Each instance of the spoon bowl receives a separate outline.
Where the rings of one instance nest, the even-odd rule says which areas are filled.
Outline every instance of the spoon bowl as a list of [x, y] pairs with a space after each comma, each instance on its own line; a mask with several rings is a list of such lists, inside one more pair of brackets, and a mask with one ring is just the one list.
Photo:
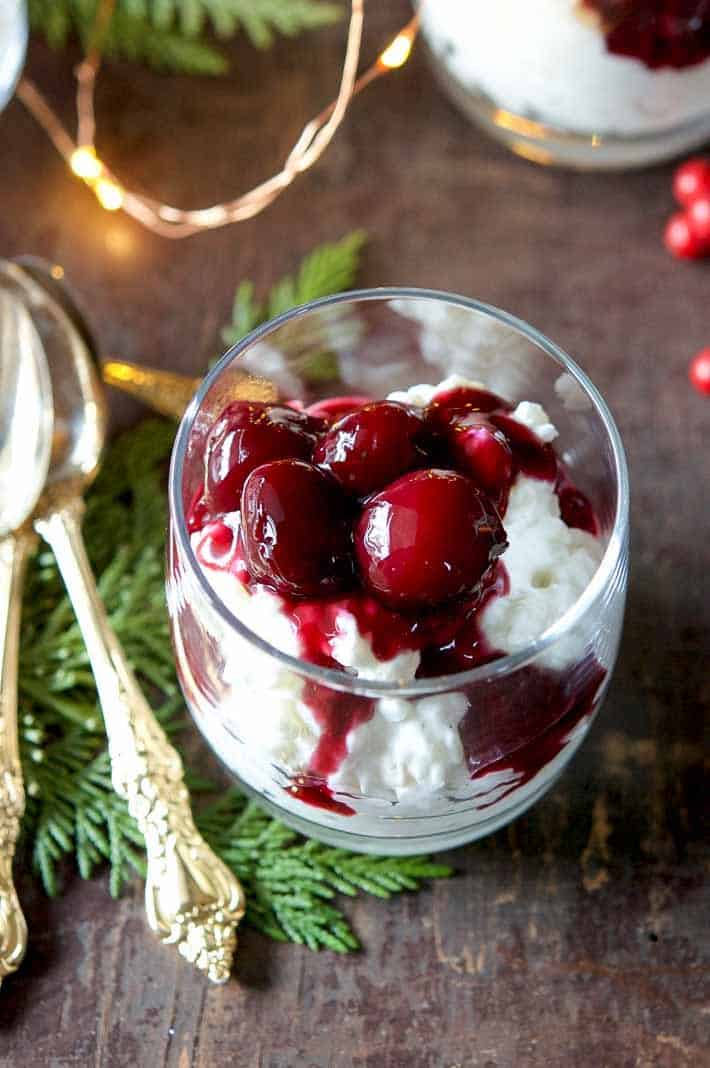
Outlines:
[[50, 380], [40, 338], [29, 314], [22, 303], [8, 289], [0, 289], [0, 538], [19, 528], [32, 513], [46, 480], [52, 445], [52, 397]]
[[106, 435], [107, 410], [98, 372], [92, 353], [65, 308], [55, 297], [56, 290], [50, 292], [22, 267], [13, 263], [3, 263], [0, 267], [0, 275], [24, 300], [47, 354], [54, 398], [54, 435], [50, 467], [47, 478], [45, 497], [55, 499], [63, 490], [79, 494], [94, 478], [98, 470]]
[[23, 578], [27, 559], [37, 539], [28, 521], [43, 489], [51, 456], [53, 414], [51, 385], [43, 347], [28, 310], [14, 291], [0, 284], [0, 845], [0, 982], [20, 965], [27, 945], [27, 927], [13, 882], [12, 863], [24, 808], [24, 792], [17, 725], [19, 636]]

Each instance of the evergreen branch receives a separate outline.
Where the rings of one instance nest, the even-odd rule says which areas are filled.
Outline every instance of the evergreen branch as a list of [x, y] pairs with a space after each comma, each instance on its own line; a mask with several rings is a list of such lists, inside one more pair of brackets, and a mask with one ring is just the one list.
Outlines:
[[360, 263], [361, 253], [367, 239], [365, 231], [354, 230], [337, 242], [322, 244], [305, 257], [294, 275], [287, 275], [272, 287], [265, 302], [255, 301], [253, 284], [248, 281], [242, 282], [236, 291], [232, 312], [232, 320], [222, 331], [222, 341], [231, 346], [261, 323], [297, 306], [348, 289], [353, 285]]
[[366, 241], [366, 232], [356, 229], [337, 242], [321, 245], [306, 256], [295, 275], [286, 277], [272, 288], [268, 301], [268, 318], [272, 318], [292, 308], [329, 295], [349, 289], [353, 285], [359, 265], [361, 252]]
[[[108, 865], [110, 894], [117, 896], [130, 873], [146, 874], [143, 841], [123, 802], [113, 791], [103, 724], [86, 651], [50, 551], [40, 550], [30, 571], [23, 606], [20, 676], [20, 723], [22, 758], [28, 797], [23, 830], [28, 849], [48, 895], [60, 893], [62, 867], [72, 860], [81, 878], [90, 878], [102, 865]], [[358, 947], [357, 940], [334, 898], [366, 893], [382, 898], [419, 888], [425, 880], [449, 875], [449, 869], [422, 858], [387, 858], [356, 855], [302, 838], [233, 789], [219, 793], [215, 785], [196, 775], [186, 760], [186, 782], [194, 797], [208, 790], [214, 799], [196, 813], [196, 822], [208, 842], [242, 880], [248, 899], [246, 921], [274, 939], [346, 953]], [[165, 420], [150, 419], [116, 439], [88, 496], [84, 531], [89, 555], [110, 617], [142, 684], [151, 689], [158, 718], [173, 740], [185, 726], [184, 706], [177, 684], [165, 608], [163, 564], [166, 511], [164, 478], [175, 427]], [[304, 301], [326, 293], [329, 270], [333, 287], [352, 284], [364, 235], [353, 234], [306, 257], [298, 271], [274, 287], [265, 303], [255, 301], [252, 283], [242, 283], [237, 292], [231, 329], [253, 323], [290, 295]]]
[[[219, 38], [229, 38], [242, 30], [256, 48], [269, 47], [276, 34], [291, 36], [332, 23], [341, 16], [341, 8], [324, 0], [117, 0], [116, 7], [102, 44], [102, 51], [107, 55], [145, 62], [158, 69], [194, 74], [220, 75], [228, 68], [224, 56], [200, 35], [211, 31]], [[77, 37], [85, 48], [94, 24], [97, 0], [29, 0], [30, 23], [34, 30], [43, 34], [52, 47], [63, 47], [73, 37]]]
[[143, 62], [159, 71], [212, 76], [224, 74], [228, 69], [228, 62], [220, 52], [205, 41], [186, 36], [175, 29], [160, 29], [148, 20], [135, 18], [119, 11], [114, 16], [103, 41], [102, 50], [105, 55], [112, 58], [121, 58], [136, 62]]

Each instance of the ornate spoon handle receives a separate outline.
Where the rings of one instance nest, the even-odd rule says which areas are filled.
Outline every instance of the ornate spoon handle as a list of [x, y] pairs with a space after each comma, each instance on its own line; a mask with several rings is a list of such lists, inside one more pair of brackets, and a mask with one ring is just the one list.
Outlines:
[[35, 540], [34, 533], [22, 532], [8, 535], [0, 541], [0, 980], [17, 969], [24, 956], [27, 943], [27, 927], [13, 882], [12, 871], [13, 858], [25, 801], [17, 729], [17, 682], [22, 583], [27, 559]]
[[82, 500], [74, 497], [35, 522], [36, 529], [53, 549], [79, 623], [92, 666], [105, 721], [114, 790], [128, 802], [129, 810], [145, 839], [148, 867], [145, 892], [148, 923], [163, 942], [176, 944], [180, 953], [218, 983], [228, 979], [236, 944], [235, 928], [244, 913], [245, 897], [239, 881], [203, 841], [193, 821], [180, 758], [168, 740], [143, 695], [106, 616], [85, 551], [81, 533]]

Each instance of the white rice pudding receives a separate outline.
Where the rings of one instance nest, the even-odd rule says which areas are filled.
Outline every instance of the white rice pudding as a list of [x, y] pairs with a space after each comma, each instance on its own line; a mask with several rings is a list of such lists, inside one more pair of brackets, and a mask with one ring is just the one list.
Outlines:
[[707, 116], [710, 110], [710, 59], [679, 69], [650, 69], [640, 59], [609, 53], [599, 22], [576, 0], [499, 0], [477, 3], [472, 0], [423, 0], [420, 6], [423, 32], [433, 50], [452, 76], [467, 92], [482, 93], [503, 110], [579, 133], [631, 136], [658, 132]]
[[[397, 815], [429, 815], [450, 808], [451, 798], [485, 797], [487, 814], [495, 807], [496, 790], [507, 795], [518, 772], [499, 770], [471, 781], [458, 728], [469, 704], [464, 693], [451, 692], [413, 700], [391, 695], [375, 701], [371, 718], [348, 732], [346, 755], [327, 783], [329, 790], [367, 797], [356, 802], [357, 813], [375, 813], [397, 801]], [[508, 577], [508, 592], [493, 599], [479, 615], [480, 630], [491, 646], [507, 654], [520, 650], [558, 620], [582, 594], [600, 563], [603, 545], [589, 533], [568, 527], [562, 520], [553, 484], [518, 474], [511, 490], [504, 522], [509, 544], [502, 558]], [[223, 683], [234, 696], [234, 707], [221, 706], [228, 734], [215, 724], [212, 709], [199, 716], [200, 726], [226, 762], [249, 786], [274, 797], [274, 783], [282, 786], [307, 771], [322, 732], [304, 696], [304, 679], [232, 631], [223, 635]], [[246, 627], [286, 654], [302, 657], [298, 635], [279, 595], [264, 586], [248, 589], [236, 575], [209, 561], [209, 525], [192, 536], [192, 545], [206, 577], [220, 600]], [[388, 660], [378, 659], [352, 614], [345, 610], [338, 614], [329, 652], [348, 674], [371, 681], [405, 685], [414, 680], [421, 655], [416, 651], [404, 651]], [[387, 398], [423, 407], [439, 393], [461, 386], [483, 387], [455, 374], [436, 386], [417, 385]], [[522, 401], [511, 415], [548, 443], [558, 435], [541, 405]], [[548, 654], [543, 666], [562, 671], [588, 652], [584, 640], [571, 634]], [[579, 723], [564, 742], [561, 753], [525, 787], [530, 791], [538, 788], [540, 775], [554, 775], [568, 745], [573, 748], [580, 729]], [[277, 803], [302, 815], [306, 806], [282, 790]], [[320, 822], [337, 824], [339, 818], [327, 812], [310, 810]], [[240, 515], [234, 512], [225, 521], [237, 529]], [[178, 659], [186, 666], [184, 652], [178, 647]]]

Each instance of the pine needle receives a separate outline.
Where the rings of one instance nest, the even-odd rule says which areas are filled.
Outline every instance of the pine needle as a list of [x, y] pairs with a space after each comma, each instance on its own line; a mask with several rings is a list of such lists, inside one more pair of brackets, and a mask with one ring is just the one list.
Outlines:
[[[102, 44], [103, 51], [108, 55], [146, 63], [157, 69], [192, 74], [214, 75], [224, 73], [228, 66], [226, 59], [203, 35], [211, 32], [219, 38], [228, 38], [243, 31], [255, 48], [267, 48], [277, 35], [291, 36], [335, 22], [342, 14], [341, 6], [321, 0], [117, 0], [115, 11]], [[94, 24], [97, 0], [29, 0], [30, 23], [34, 31], [42, 33], [52, 47], [61, 47], [76, 36], [85, 48]]]
[[[24, 826], [25, 841], [47, 894], [60, 894], [70, 865], [86, 880], [108, 865], [110, 893], [116, 897], [133, 873], [146, 874], [142, 839], [123, 802], [112, 790], [106, 740], [87, 655], [51, 552], [40, 550], [29, 573], [23, 608], [20, 678], [20, 722], [22, 757], [28, 797]], [[418, 889], [424, 881], [449, 875], [449, 868], [422, 858], [383, 858], [353, 854], [305, 839], [265, 813], [236, 790], [222, 791], [195, 773], [186, 760], [186, 777], [194, 799], [208, 791], [212, 801], [196, 810], [196, 821], [207, 841], [242, 880], [249, 902], [245, 921], [272, 938], [343, 953], [358, 949], [358, 941], [334, 898], [365, 893], [381, 898]], [[173, 423], [152, 418], [120, 436], [110, 448], [100, 475], [88, 496], [84, 530], [88, 552], [111, 620], [142, 684], [150, 691], [160, 722], [177, 743], [188, 722], [177, 684], [164, 599], [164, 549], [166, 522], [165, 472], [175, 430]], [[230, 332], [247, 329], [292, 301], [304, 302], [353, 284], [365, 235], [358, 232], [311, 252], [296, 272], [273, 287], [265, 302], [257, 302], [251, 282], [238, 287]]]
[[367, 239], [365, 231], [355, 230], [346, 235], [339, 241], [321, 245], [306, 256], [295, 274], [285, 276], [271, 288], [266, 300], [262, 303], [255, 300], [253, 283], [244, 280], [237, 289], [233, 306], [231, 323], [222, 330], [222, 339], [226, 345], [233, 345], [258, 325], [295, 307], [326, 296], [351, 288], [355, 280], [363, 247]]

